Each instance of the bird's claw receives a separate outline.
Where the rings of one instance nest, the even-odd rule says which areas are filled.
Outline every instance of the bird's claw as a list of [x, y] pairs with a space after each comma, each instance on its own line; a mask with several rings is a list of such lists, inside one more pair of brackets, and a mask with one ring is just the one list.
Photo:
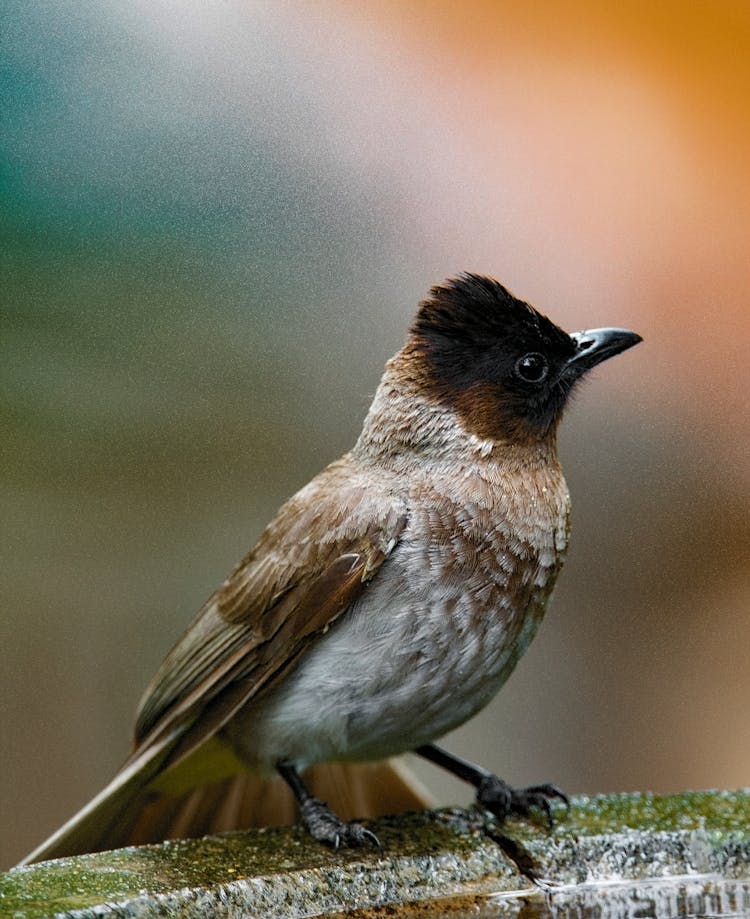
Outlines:
[[555, 825], [551, 802], [556, 799], [562, 802], [568, 810], [570, 806], [568, 796], [554, 784], [533, 785], [523, 789], [516, 789], [495, 776], [487, 776], [479, 786], [477, 792], [477, 802], [502, 821], [511, 816], [529, 818], [533, 809], [544, 813], [549, 830]]
[[371, 831], [356, 822], [348, 822], [341, 821], [345, 829], [344, 834], [338, 836], [335, 844], [335, 848], [356, 848], [371, 845], [377, 848], [381, 848], [381, 844], [377, 836]]
[[358, 823], [345, 821], [340, 818], [322, 801], [316, 798], [309, 798], [301, 805], [300, 810], [303, 825], [308, 832], [318, 841], [329, 845], [336, 849], [343, 848], [358, 848], [372, 845], [379, 848], [381, 844], [376, 835]]

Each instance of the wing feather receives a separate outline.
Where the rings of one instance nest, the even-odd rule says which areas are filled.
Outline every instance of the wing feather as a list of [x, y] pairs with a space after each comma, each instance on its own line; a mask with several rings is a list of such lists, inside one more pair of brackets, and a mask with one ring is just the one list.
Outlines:
[[177, 729], [182, 735], [169, 756], [169, 765], [173, 765], [214, 734], [247, 702], [284, 677], [299, 661], [307, 648], [348, 608], [375, 575], [400, 538], [408, 519], [405, 504], [398, 496], [383, 493], [356, 479], [347, 456], [327, 469], [285, 505], [264, 532], [256, 546], [205, 605], [190, 628], [167, 657], [146, 692], [137, 717], [135, 756]]

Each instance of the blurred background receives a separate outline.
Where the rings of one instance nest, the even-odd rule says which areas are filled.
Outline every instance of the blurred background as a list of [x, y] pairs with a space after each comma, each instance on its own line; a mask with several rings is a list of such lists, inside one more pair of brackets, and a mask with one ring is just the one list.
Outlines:
[[[743, 2], [440, 2], [308, 3], [172, 0], [5, 0], [2, 33], [2, 483], [0, 865], [10, 865], [101, 788], [127, 753], [132, 716], [142, 690], [167, 649], [286, 497], [353, 443], [386, 359], [400, 346], [417, 302], [431, 285], [465, 268], [492, 274], [569, 329], [621, 324], [643, 333], [645, 344], [601, 369], [570, 410], [562, 429], [561, 452], [573, 498], [573, 538], [569, 560], [542, 632], [497, 700], [446, 744], [519, 785], [552, 779], [571, 792], [750, 785], [750, 519], [748, 243], [750, 228], [750, 8]], [[421, 774], [444, 804], [471, 800], [466, 788], [424, 765]]]

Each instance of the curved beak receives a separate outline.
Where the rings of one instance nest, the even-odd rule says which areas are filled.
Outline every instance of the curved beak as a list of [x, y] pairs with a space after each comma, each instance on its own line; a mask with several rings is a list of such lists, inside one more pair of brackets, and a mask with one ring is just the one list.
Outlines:
[[576, 352], [566, 363], [565, 368], [579, 376], [601, 362], [630, 348], [643, 340], [641, 336], [630, 330], [619, 328], [601, 328], [571, 333], [570, 337], [576, 346]]

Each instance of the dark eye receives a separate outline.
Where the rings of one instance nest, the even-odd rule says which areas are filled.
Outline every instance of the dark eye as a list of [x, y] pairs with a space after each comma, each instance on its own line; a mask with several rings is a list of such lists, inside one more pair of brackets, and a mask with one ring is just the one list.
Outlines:
[[543, 355], [537, 352], [531, 352], [518, 359], [515, 365], [516, 374], [522, 379], [527, 382], [534, 383], [540, 383], [546, 378], [548, 371], [548, 365], [547, 361]]

